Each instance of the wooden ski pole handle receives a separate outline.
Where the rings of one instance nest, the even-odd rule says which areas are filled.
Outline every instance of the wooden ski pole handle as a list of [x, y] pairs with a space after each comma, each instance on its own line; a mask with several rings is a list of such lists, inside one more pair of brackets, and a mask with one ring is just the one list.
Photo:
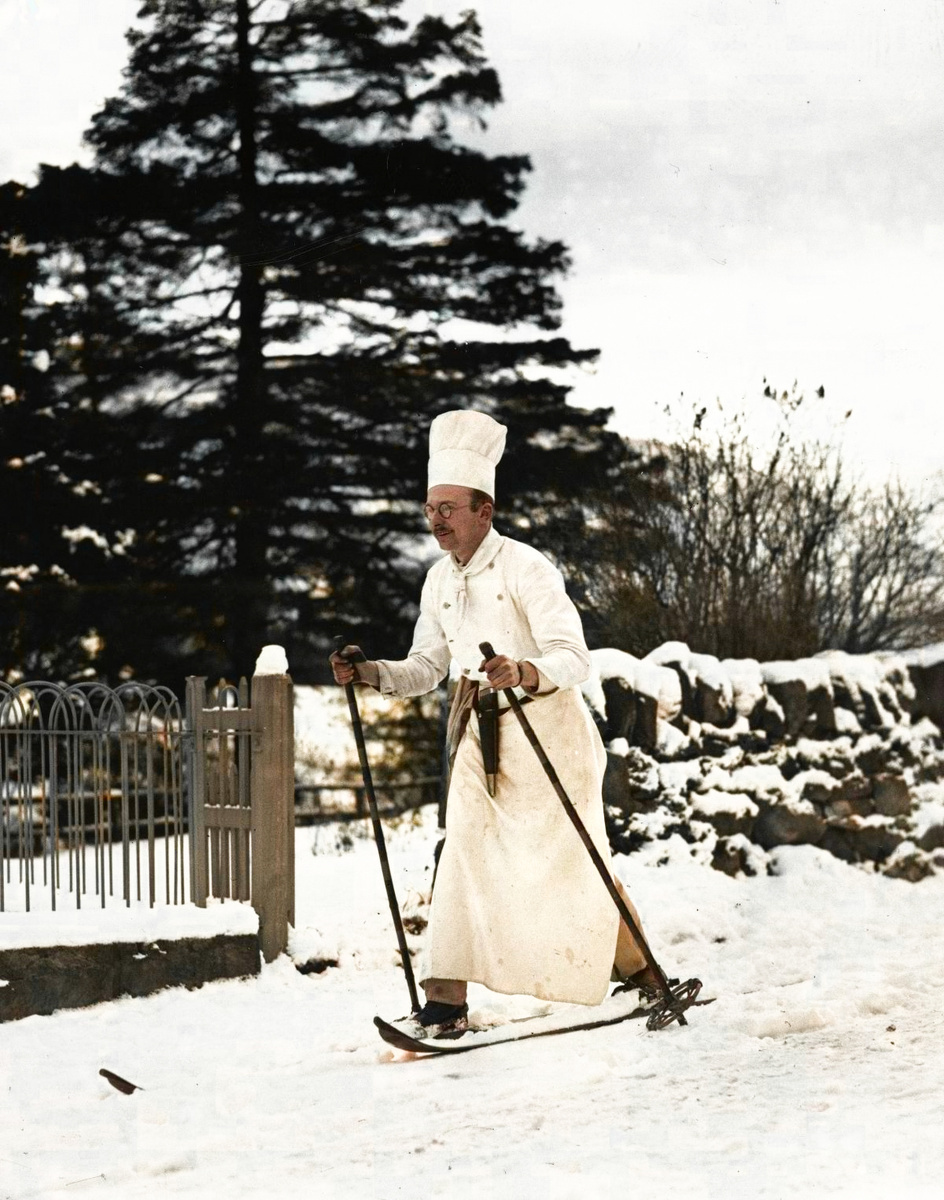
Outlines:
[[336, 653], [345, 661], [351, 664], [361, 663], [367, 661], [366, 656], [360, 647], [353, 647], [356, 653], [348, 655], [344, 654], [347, 644], [347, 640], [341, 635], [336, 635], [333, 640]]

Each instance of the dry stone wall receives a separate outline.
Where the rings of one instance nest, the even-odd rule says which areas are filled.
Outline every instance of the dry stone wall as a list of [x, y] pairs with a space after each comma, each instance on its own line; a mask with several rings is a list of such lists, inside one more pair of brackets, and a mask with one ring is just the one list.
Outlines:
[[944, 867], [944, 645], [902, 655], [850, 655], [834, 651], [796, 662], [759, 663], [753, 660], [722, 660], [692, 652], [682, 643], [668, 643], [641, 660], [615, 649], [593, 651], [595, 672], [584, 691], [609, 753], [603, 794], [612, 849], [629, 853], [645, 844], [680, 837], [693, 856], [731, 874], [756, 874], [771, 869], [773, 850], [782, 845], [813, 844], [841, 859], [914, 882]]

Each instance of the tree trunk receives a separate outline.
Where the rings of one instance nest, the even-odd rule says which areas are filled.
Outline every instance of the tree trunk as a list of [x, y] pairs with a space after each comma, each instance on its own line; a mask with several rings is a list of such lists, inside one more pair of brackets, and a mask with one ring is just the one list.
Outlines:
[[257, 264], [262, 246], [256, 139], [257, 94], [250, 40], [250, 0], [237, 0], [237, 77], [236, 108], [239, 145], [239, 224], [237, 247], [240, 260], [237, 296], [239, 307], [235, 394], [233, 398], [235, 469], [230, 484], [233, 490], [234, 552], [234, 580], [226, 601], [227, 644], [232, 661], [232, 676], [248, 673], [266, 636], [266, 561], [267, 531], [254, 495], [266, 463], [261, 452], [266, 403], [263, 363], [263, 322], [266, 300], [262, 266]]

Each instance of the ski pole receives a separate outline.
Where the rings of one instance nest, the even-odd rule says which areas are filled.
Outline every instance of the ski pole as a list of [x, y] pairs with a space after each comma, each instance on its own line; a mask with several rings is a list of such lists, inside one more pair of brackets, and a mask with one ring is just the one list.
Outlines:
[[[344, 687], [350, 713], [371, 819], [388, 901], [394, 925], [413, 1012], [419, 1012], [420, 1006], [413, 971], [393, 882], [368, 759], [362, 725], [353, 683], [347, 683]], [[344, 656], [345, 639], [339, 636], [334, 639], [336, 651], [349, 664], [366, 661], [365, 656], [359, 650], [357, 655]]]
[[[512, 688], [505, 688], [504, 693], [565, 810], [586, 848], [621, 916], [643, 954], [662, 991], [669, 1021], [676, 1018], [681, 1025], [687, 1024], [679, 1004], [680, 998], [673, 992], [664, 973], [655, 958], [639, 926], [616, 887], [611, 875], [577, 811], [562, 785], [554, 768], [523, 711], [520, 703]], [[487, 661], [497, 656], [490, 643], [484, 642], [478, 647]]]

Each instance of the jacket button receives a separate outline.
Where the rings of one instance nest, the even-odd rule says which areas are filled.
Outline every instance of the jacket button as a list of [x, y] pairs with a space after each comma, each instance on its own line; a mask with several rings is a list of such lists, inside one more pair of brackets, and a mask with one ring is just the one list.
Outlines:
[[499, 601], [503, 600], [503, 594], [499, 593], [497, 596], [497, 598]]
[[442, 606], [446, 609], [450, 608], [450, 603], [448, 602], [444, 602]]

